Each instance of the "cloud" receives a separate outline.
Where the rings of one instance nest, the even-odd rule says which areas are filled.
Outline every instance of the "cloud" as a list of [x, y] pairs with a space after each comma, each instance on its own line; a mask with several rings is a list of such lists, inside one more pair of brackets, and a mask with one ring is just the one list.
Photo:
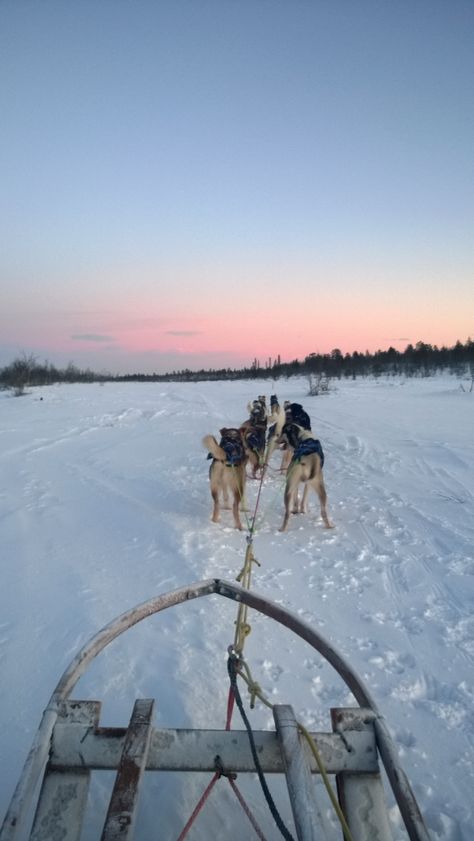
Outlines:
[[201, 331], [193, 330], [169, 330], [164, 332], [166, 335], [179, 336], [191, 336], [202, 335]]
[[75, 341], [94, 342], [96, 343], [113, 342], [116, 340], [111, 336], [100, 334], [76, 334], [71, 336], [71, 339]]

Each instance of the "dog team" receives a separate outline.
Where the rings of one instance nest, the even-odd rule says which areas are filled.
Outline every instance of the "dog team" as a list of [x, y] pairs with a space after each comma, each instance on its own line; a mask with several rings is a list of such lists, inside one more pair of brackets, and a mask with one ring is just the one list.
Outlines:
[[[219, 522], [221, 505], [227, 509], [231, 498], [235, 528], [242, 529], [240, 511], [244, 506], [247, 463], [251, 471], [251, 478], [263, 477], [271, 456], [276, 448], [284, 450], [280, 471], [286, 474], [284, 497], [284, 518], [280, 531], [286, 531], [291, 513], [305, 513], [308, 493], [310, 488], [314, 489], [319, 498], [321, 514], [326, 528], [332, 528], [327, 515], [326, 504], [327, 499], [323, 476], [324, 454], [319, 440], [313, 435], [309, 416], [300, 404], [287, 401], [281, 407], [276, 396], [271, 396], [268, 410], [265, 395], [260, 395], [257, 399], [248, 404], [248, 418], [235, 428], [221, 428], [219, 443], [213, 435], [206, 435], [202, 442], [212, 460], [209, 473], [211, 494], [213, 502], [212, 522]], [[302, 483], [305, 488], [299, 502], [299, 487]]]

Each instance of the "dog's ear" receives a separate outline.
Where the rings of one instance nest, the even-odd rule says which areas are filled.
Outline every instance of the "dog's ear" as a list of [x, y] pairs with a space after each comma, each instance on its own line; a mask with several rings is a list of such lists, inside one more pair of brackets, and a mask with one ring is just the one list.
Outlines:
[[224, 436], [227, 431], [227, 428], [223, 427], [225, 428], [221, 428], [220, 431], [221, 436]]

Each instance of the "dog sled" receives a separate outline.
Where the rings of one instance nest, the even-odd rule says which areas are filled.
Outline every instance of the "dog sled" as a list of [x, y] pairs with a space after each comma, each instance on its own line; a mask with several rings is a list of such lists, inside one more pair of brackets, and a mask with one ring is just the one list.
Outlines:
[[[285, 775], [294, 821], [294, 831], [298, 841], [314, 841], [325, 837], [318, 820], [319, 808], [315, 799], [313, 773], [335, 777], [335, 797], [342, 816], [342, 836], [350, 841], [389, 841], [391, 836], [380, 765], [384, 768], [410, 841], [429, 841], [429, 836], [409, 782], [399, 763], [396, 747], [371, 695], [349, 663], [314, 629], [291, 612], [252, 591], [218, 578], [194, 584], [156, 597], [136, 607], [109, 623], [79, 652], [61, 678], [48, 703], [0, 831], [0, 841], [47, 840], [80, 841], [92, 771], [114, 770], [116, 774], [101, 840], [132, 839], [141, 784], [145, 773], [162, 771], [209, 772], [216, 779], [224, 774], [232, 784], [236, 776], [247, 772], [260, 775], [281, 773]], [[226, 730], [157, 729], [153, 725], [153, 700], [137, 699], [127, 728], [107, 728], [99, 725], [100, 702], [70, 698], [79, 679], [96, 656], [118, 636], [151, 615], [185, 602], [215, 594], [261, 613], [283, 625], [315, 649], [337, 671], [354, 696], [357, 706], [331, 710], [332, 733], [311, 733], [309, 743], [304, 737], [290, 705], [273, 706], [275, 731]], [[238, 701], [239, 651], [229, 650], [230, 695]], [[241, 837], [254, 837], [250, 827]], [[281, 837], [276, 828], [272, 838]], [[307, 747], [313, 742], [314, 752]]]

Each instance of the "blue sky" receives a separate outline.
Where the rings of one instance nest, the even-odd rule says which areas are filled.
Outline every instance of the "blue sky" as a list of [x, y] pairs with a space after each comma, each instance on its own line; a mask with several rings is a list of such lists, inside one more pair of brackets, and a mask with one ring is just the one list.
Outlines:
[[473, 333], [473, 48], [474, 2], [284, 2], [99, 0], [74, 3], [1, 0], [0, 5], [0, 176], [1, 250], [0, 365], [23, 349], [60, 364], [70, 360], [99, 369], [126, 371], [241, 364], [259, 356], [301, 357], [313, 351], [372, 349], [407, 339], [450, 344]]

